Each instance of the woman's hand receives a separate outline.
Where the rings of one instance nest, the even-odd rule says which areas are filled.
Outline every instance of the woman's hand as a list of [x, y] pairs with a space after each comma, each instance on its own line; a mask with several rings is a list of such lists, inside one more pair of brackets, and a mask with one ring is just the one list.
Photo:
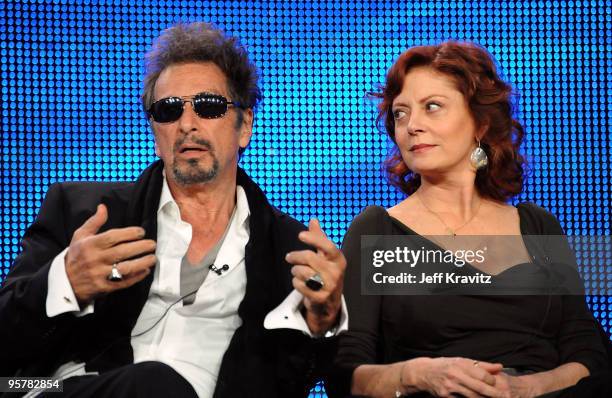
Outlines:
[[511, 376], [501, 372], [493, 376], [496, 380], [495, 386], [504, 393], [503, 397], [514, 398], [531, 398], [541, 394], [536, 392], [536, 388], [530, 381], [529, 376]]
[[443, 358], [417, 358], [406, 362], [402, 369], [403, 393], [410, 393], [418, 391], [426, 391], [438, 397], [449, 397], [455, 394], [461, 394], [467, 398], [484, 396], [491, 397], [507, 397], [506, 393], [509, 389], [509, 383], [503, 391], [497, 385], [497, 380], [505, 381], [505, 379], [495, 377], [500, 373], [503, 365], [477, 361], [465, 358]]

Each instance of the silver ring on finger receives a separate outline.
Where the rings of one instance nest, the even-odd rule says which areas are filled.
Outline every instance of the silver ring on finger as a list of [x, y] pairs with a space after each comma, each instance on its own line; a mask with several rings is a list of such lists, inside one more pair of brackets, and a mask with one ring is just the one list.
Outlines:
[[479, 361], [475, 360], [474, 362], [473, 360], [473, 366], [478, 367], [479, 365]]
[[113, 263], [112, 268], [110, 273], [107, 277], [108, 280], [112, 282], [118, 282], [123, 280], [123, 276], [117, 267], [117, 263]]
[[324, 287], [324, 283], [320, 274], [319, 273], [315, 273], [315, 274], [306, 280], [305, 283], [308, 288], [314, 291], [318, 291], [322, 289]]

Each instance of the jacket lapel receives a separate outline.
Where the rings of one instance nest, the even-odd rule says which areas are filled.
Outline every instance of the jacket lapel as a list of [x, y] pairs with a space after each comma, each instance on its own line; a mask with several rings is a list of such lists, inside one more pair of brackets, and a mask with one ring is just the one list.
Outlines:
[[[259, 188], [246, 174], [242, 169], [238, 167], [237, 184], [243, 187], [247, 197], [250, 211], [250, 218], [249, 222], [250, 234], [245, 250], [245, 265], [247, 277], [245, 296], [238, 309], [240, 317], [245, 320], [244, 325], [262, 325], [266, 314], [274, 308], [279, 291], [278, 280], [278, 274], [275, 270], [275, 252], [273, 234], [273, 211], [264, 194]], [[245, 318], [250, 318], [254, 323], [246, 322]]]
[[[101, 316], [97, 319], [99, 323], [97, 331], [103, 341], [115, 341], [104, 354], [96, 357], [87, 363], [87, 369], [102, 371], [113, 368], [120, 364], [128, 364], [133, 362], [133, 354], [130, 341], [131, 332], [147, 299], [154, 273], [150, 272], [144, 280], [126, 289], [119, 290], [96, 301], [96, 310]], [[105, 226], [109, 228], [120, 228], [130, 226], [140, 226], [145, 228], [145, 238], [157, 240], [157, 210], [161, 193], [163, 178], [162, 172], [163, 166], [162, 161], [156, 161], [144, 171], [135, 183], [121, 191], [116, 191], [114, 196], [105, 197], [103, 201], [110, 209], [109, 213], [112, 217]]]
[[[164, 164], [160, 161], [156, 161], [144, 171], [135, 184], [133, 193], [128, 203], [124, 226], [142, 226], [145, 230], [145, 239], [157, 240], [157, 211], [161, 194], [163, 179], [162, 171]], [[121, 318], [116, 321], [123, 323], [130, 334], [147, 299], [150, 286], [153, 280], [155, 265], [144, 280], [127, 289], [119, 290], [112, 300], [119, 305], [117, 308], [123, 307]]]

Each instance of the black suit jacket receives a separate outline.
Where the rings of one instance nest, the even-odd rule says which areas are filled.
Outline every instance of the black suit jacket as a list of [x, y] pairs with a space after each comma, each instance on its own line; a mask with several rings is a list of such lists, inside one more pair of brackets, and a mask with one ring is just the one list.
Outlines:
[[[58, 366], [69, 361], [85, 361], [87, 370], [103, 372], [133, 362], [130, 334], [147, 298], [154, 273], [132, 287], [95, 299], [95, 313], [78, 318], [71, 314], [63, 314], [50, 318], [46, 316], [47, 276], [53, 258], [68, 246], [75, 230], [94, 213], [98, 203], [104, 203], [109, 210], [109, 219], [101, 230], [131, 226], [143, 226], [147, 238], [155, 240], [157, 235], [157, 210], [161, 193], [163, 164], [159, 161], [147, 168], [135, 183], [61, 183], [50, 186], [36, 221], [27, 230], [22, 242], [23, 251], [16, 259], [0, 291], [0, 375], [43, 376], [52, 374]], [[236, 331], [224, 356], [218, 378], [215, 397], [259, 396], [272, 397], [305, 396], [316, 379], [320, 378], [333, 357], [336, 339], [314, 340], [297, 331], [288, 329], [267, 330], [262, 326], [266, 314], [279, 305], [292, 290], [290, 266], [283, 258], [288, 251], [306, 248], [296, 237], [305, 226], [270, 206], [260, 188], [239, 168], [236, 182], [244, 188], [250, 208], [250, 238], [245, 249], [245, 263], [247, 278], [246, 292], [238, 311], [243, 323]]]

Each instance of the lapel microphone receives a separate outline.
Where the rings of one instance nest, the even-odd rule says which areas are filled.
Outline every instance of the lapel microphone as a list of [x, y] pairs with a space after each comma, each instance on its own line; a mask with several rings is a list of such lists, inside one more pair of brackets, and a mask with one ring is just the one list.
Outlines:
[[221, 268], [217, 268], [214, 264], [211, 264], [208, 268], [214, 272], [218, 275], [222, 275], [221, 274], [229, 269], [229, 266], [226, 264], [224, 264]]

